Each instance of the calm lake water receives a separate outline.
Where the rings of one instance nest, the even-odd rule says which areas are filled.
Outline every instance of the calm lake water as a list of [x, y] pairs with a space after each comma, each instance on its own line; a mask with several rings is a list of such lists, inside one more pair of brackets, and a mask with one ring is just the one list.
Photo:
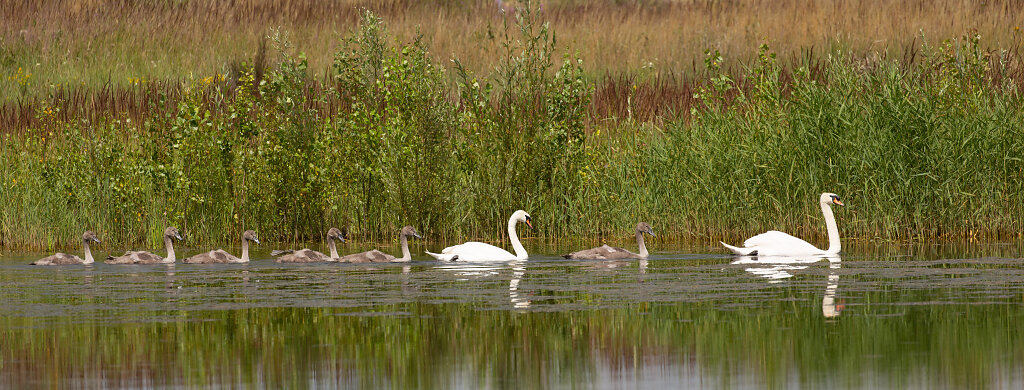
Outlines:
[[569, 248], [531, 247], [531, 261], [482, 265], [435, 263], [420, 255], [413, 264], [360, 265], [344, 264], [276, 264], [262, 247], [247, 265], [70, 266], [37, 268], [26, 264], [42, 254], [2, 254], [0, 263], [0, 388], [181, 388], [202, 386], [288, 388], [669, 388], [1024, 388], [1024, 262], [1020, 244], [850, 247], [840, 261], [780, 265], [735, 263], [714, 246], [691, 246], [671, 253], [655, 240], [649, 261], [566, 261], [554, 256]]

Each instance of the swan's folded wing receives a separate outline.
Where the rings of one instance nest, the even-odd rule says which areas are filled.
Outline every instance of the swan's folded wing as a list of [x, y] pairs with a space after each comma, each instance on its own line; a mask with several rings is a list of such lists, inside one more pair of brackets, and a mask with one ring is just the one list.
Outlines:
[[[744, 247], [751, 248], [761, 248], [760, 252], [764, 252], [764, 249], [773, 249], [793, 253], [808, 253], [821, 252], [818, 248], [803, 240], [783, 232], [773, 230], [752, 237], [744, 241]], [[769, 253], [761, 253], [766, 255]]]
[[275, 261], [279, 263], [303, 263], [326, 262], [333, 261], [330, 257], [320, 252], [309, 249], [302, 249], [300, 250], [286, 250], [274, 251], [271, 254], [277, 257]]
[[368, 251], [344, 256], [338, 260], [339, 262], [356, 263], [365, 263], [388, 262], [395, 257], [377, 250]]
[[501, 248], [496, 247], [492, 245], [480, 242], [467, 242], [462, 244], [450, 246], [443, 249], [441, 253], [447, 254], [452, 253], [457, 253], [462, 252], [462, 253], [474, 251], [487, 251], [495, 249], [501, 250]]
[[242, 262], [240, 261], [242, 260], [221, 249], [217, 249], [212, 251], [196, 255], [183, 260], [184, 263], [201, 264], [230, 263]]
[[283, 250], [275, 250], [271, 251], [270, 256], [275, 257], [290, 254], [295, 252], [295, 250], [291, 249], [285, 249]]
[[109, 264], [134, 264], [134, 260], [131, 256], [133, 252], [129, 251], [124, 254], [124, 255], [116, 257], [108, 256], [104, 262], [104, 263]]
[[446, 254], [458, 255], [458, 260], [469, 261], [506, 261], [515, 259], [515, 255], [501, 248], [488, 244], [480, 242], [468, 242], [463, 244], [452, 246], [444, 249], [441, 253]]
[[757, 248], [745, 248], [747, 247], [742, 248], [733, 246], [720, 241], [720, 244], [727, 248], [735, 254], [741, 256], [746, 256], [755, 255], [757, 251]]
[[622, 248], [612, 247], [604, 244], [603, 246], [575, 252], [562, 256], [571, 259], [589, 259], [594, 260], [617, 259], [639, 258], [640, 256]]
[[754, 256], [738, 256], [731, 264], [735, 265], [740, 264], [767, 264], [774, 265], [797, 264], [815, 263], [826, 257], [810, 255], [786, 256], [756, 255]]
[[452, 254], [443, 254], [434, 253], [427, 251], [424, 252], [437, 260], [442, 261], [453, 261], [457, 259], [458, 259], [458, 255]]
[[59, 253], [43, 258], [31, 263], [33, 265], [59, 265], [82, 264], [83, 260], [77, 256], [63, 253]]
[[136, 252], [132, 252], [129, 257], [133, 260], [133, 263], [138, 264], [157, 264], [162, 263], [165, 259], [162, 257], [153, 253], [145, 251], [140, 251]]

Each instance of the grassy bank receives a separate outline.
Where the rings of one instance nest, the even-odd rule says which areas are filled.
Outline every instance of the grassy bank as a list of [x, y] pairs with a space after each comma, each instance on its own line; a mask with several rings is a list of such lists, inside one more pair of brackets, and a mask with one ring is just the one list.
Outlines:
[[367, 13], [359, 28], [339, 43], [328, 72], [322, 74], [282, 36], [272, 34], [267, 51], [227, 74], [184, 83], [140, 83], [127, 89], [62, 89], [50, 98], [6, 104], [0, 164], [0, 238], [4, 247], [50, 247], [71, 244], [84, 228], [96, 229], [105, 241], [122, 245], [152, 245], [166, 224], [186, 229], [193, 245], [235, 240], [242, 228], [259, 229], [262, 240], [317, 240], [329, 226], [340, 226], [359, 239], [392, 239], [398, 228], [409, 223], [437, 242], [467, 237], [501, 239], [509, 213], [519, 208], [529, 211], [539, 226], [534, 237], [625, 236], [637, 220], [649, 220], [662, 237], [735, 239], [770, 228], [812, 237], [825, 234], [815, 200], [821, 191], [837, 192], [851, 206], [837, 213], [841, 232], [847, 237], [896, 239], [928, 237], [977, 238], [1017, 237], [1021, 231], [1022, 150], [1019, 84], [1022, 66], [1015, 50], [988, 50], [976, 35], [925, 43], [912, 59], [852, 56], [837, 50], [819, 60], [782, 60], [766, 45], [739, 71], [722, 69], [722, 57], [713, 49], [702, 56], [700, 76], [677, 80], [626, 76], [603, 79], [588, 78], [583, 55], [565, 55], [537, 14], [519, 13], [519, 23], [504, 25], [492, 50], [493, 71], [477, 72], [461, 61], [437, 62], [425, 40], [395, 40], [381, 20]]

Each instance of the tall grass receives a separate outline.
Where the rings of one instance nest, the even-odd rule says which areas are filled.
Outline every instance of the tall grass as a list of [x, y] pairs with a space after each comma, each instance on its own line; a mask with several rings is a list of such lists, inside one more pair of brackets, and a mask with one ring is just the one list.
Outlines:
[[[282, 2], [263, 0], [218, 1], [214, 0], [102, 2], [83, 0], [52, 1], [0, 0], [0, 99], [46, 95], [62, 86], [113, 87], [163, 80], [195, 79], [230, 72], [233, 66], [251, 57], [271, 26], [291, 32], [291, 40], [308, 54], [310, 67], [318, 73], [330, 67], [339, 37], [356, 26], [364, 6], [388, 20], [393, 35], [407, 40], [421, 33], [434, 60], [446, 62], [454, 56], [475, 73], [487, 71], [498, 65], [503, 15], [514, 15], [523, 1], [309, 0]], [[727, 67], [736, 70], [757, 57], [756, 43], [768, 42], [783, 58], [798, 58], [810, 54], [820, 59], [837, 49], [858, 56], [881, 52], [895, 56], [919, 44], [921, 35], [935, 39], [957, 36], [975, 28], [992, 47], [1010, 47], [1020, 40], [1019, 26], [1024, 18], [1024, 7], [1014, 0], [980, 2], [959, 0], [883, 0], [870, 3], [817, 0], [774, 1], [766, 0], [714, 1], [558, 0], [543, 2], [542, 16], [558, 34], [557, 48], [571, 52], [579, 51], [587, 73], [595, 76], [639, 71], [660, 76], [687, 75], [701, 71], [701, 52], [711, 46], [726, 54]], [[18, 69], [30, 77], [22, 84], [17, 83]]]
[[540, 228], [529, 237], [624, 236], [638, 219], [652, 221], [661, 236], [705, 239], [734, 238], [766, 229], [782, 229], [812, 238], [823, 234], [815, 200], [821, 191], [838, 192], [851, 206], [838, 212], [841, 232], [848, 238], [1018, 237], [1023, 209], [1014, 196], [1021, 192], [1020, 59], [1014, 50], [986, 50], [977, 34], [922, 46], [912, 57], [852, 56], [836, 51], [824, 58], [783, 63], [766, 44], [742, 71], [724, 69], [719, 50], [708, 50], [699, 77], [613, 76], [596, 83], [587, 76], [581, 56], [562, 54], [549, 24], [527, 8], [498, 28], [493, 71], [478, 73], [458, 59], [448, 64], [435, 61], [424, 39], [396, 40], [379, 17], [367, 12], [357, 29], [340, 41], [328, 73], [311, 70], [308, 58], [293, 48], [283, 32], [270, 35], [270, 60], [240, 63], [236, 74], [181, 83], [137, 85], [130, 89], [61, 89], [52, 98], [7, 104], [0, 119], [6, 123], [0, 154], [0, 238], [4, 247], [49, 247], [67, 245], [84, 228], [96, 229], [107, 242], [152, 246], [166, 224], [186, 229], [194, 245], [234, 240], [242, 229], [257, 228], [266, 240], [303, 240], [317, 237], [330, 226], [342, 226], [357, 238], [390, 239], [401, 225], [412, 224], [434, 241], [466, 237], [502, 238], [507, 216], [518, 207], [530, 211]]

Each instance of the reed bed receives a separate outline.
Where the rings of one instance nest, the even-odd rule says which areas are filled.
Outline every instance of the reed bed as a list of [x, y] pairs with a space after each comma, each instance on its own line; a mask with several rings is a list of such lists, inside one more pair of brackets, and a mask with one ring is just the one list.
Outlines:
[[460, 59], [439, 62], [426, 39], [399, 40], [376, 14], [365, 12], [357, 28], [340, 40], [327, 71], [317, 70], [285, 33], [270, 34], [268, 44], [221, 75], [104, 87], [60, 86], [51, 95], [6, 102], [0, 113], [3, 130], [0, 153], [0, 246], [7, 248], [68, 247], [85, 228], [96, 230], [106, 241], [125, 246], [158, 245], [159, 232], [169, 224], [186, 230], [191, 246], [234, 241], [243, 229], [258, 229], [263, 240], [314, 240], [335, 225], [357, 239], [393, 240], [399, 226], [413, 225], [431, 241], [504, 238], [505, 221], [514, 209], [527, 209], [540, 227], [526, 237], [596, 237], [625, 240], [638, 219], [652, 222], [662, 239], [734, 240], [769, 228], [813, 238], [824, 236], [816, 198], [823, 190], [839, 193], [850, 206], [838, 212], [841, 233], [851, 239], [911, 239], [929, 237], [986, 239], [1020, 237], [1022, 206], [1015, 199], [1022, 189], [1020, 85], [1024, 71], [1016, 45], [993, 49], [976, 33], [940, 41], [922, 40], [896, 54], [855, 55], [838, 49], [822, 54], [782, 55], [764, 43], [744, 66], [729, 68], [715, 48], [701, 54], [699, 71], [688, 73], [624, 73], [593, 77], [586, 67], [585, 52], [566, 52], [543, 19], [549, 11], [526, 10], [501, 25], [491, 70], [479, 73]]
[[[154, 80], [196, 79], [230, 72], [233, 66], [252, 57], [271, 27], [289, 32], [291, 41], [306, 53], [313, 73], [325, 71], [331, 64], [341, 36], [357, 26], [362, 9], [368, 9], [388, 21], [392, 36], [406, 41], [423, 34], [428, 51], [439, 64], [457, 58], [469, 69], [481, 74], [498, 66], [504, 19], [515, 15], [526, 2], [505, 0], [444, 1], [438, 0], [306, 0], [283, 2], [264, 0], [218, 1], [214, 0], [105, 2], [85, 0], [50, 1], [0, 0], [0, 99], [8, 100], [29, 95], [45, 95], [62, 86], [121, 86]], [[1024, 17], [1024, 4], [1017, 0], [979, 2], [962, 0], [914, 1], [883, 0], [866, 4], [854, 1], [804, 0], [675, 1], [607, 0], [588, 1], [558, 0], [540, 2], [542, 17], [557, 34], [558, 51], [579, 52], [586, 73], [596, 80], [606, 74], [689, 75], [702, 71], [703, 50], [714, 47], [723, 53], [725, 69], [736, 71], [756, 58], [758, 44], [767, 43], [783, 58], [797, 58], [809, 53], [821, 57], [840, 50], [854, 57], [886, 52], [893, 57], [924, 39], [937, 41], [975, 30], [990, 48], [1015, 46], [1020, 39], [1019, 27]]]

